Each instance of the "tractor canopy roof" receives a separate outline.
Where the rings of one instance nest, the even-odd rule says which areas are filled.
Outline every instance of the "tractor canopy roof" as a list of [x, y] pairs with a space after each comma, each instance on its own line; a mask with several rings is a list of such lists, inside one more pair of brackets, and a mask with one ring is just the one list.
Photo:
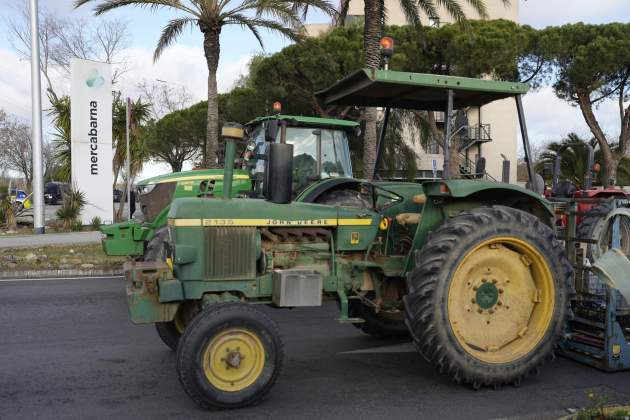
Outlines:
[[480, 106], [497, 100], [524, 94], [528, 91], [529, 86], [523, 83], [498, 81], [460, 77], [395, 71], [387, 70], [361, 69], [347, 76], [330, 87], [316, 93], [317, 98], [326, 105], [343, 105], [385, 107], [437, 111], [445, 111], [447, 107], [448, 90], [452, 90], [454, 94], [453, 101], [453, 108], [458, 109], [473, 106]]
[[291, 115], [279, 114], [277, 115], [258, 117], [246, 124], [249, 125], [254, 125], [265, 121], [274, 119], [292, 121], [297, 122], [298, 126], [309, 126], [307, 127], [315, 126], [339, 128], [347, 128], [352, 129], [359, 126], [359, 123], [353, 121], [329, 118], [323, 118], [307, 116], [297, 116]]

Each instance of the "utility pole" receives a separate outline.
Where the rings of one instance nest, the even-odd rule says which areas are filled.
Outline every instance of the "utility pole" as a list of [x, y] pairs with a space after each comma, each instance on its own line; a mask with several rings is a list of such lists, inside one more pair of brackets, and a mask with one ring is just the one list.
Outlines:
[[[127, 97], [126, 102], [126, 168], [127, 180], [126, 184], [127, 198], [127, 208], [128, 220], [131, 220], [131, 183], [130, 160], [130, 135], [131, 113], [131, 102], [129, 97]], [[122, 205], [124, 205], [124, 198]]]
[[32, 107], [32, 140], [33, 180], [34, 230], [35, 234], [43, 234], [45, 229], [44, 213], [42, 147], [42, 115], [41, 92], [40, 62], [39, 47], [38, 10], [38, 4], [37, 0], [30, 0], [31, 47], [31, 85]]

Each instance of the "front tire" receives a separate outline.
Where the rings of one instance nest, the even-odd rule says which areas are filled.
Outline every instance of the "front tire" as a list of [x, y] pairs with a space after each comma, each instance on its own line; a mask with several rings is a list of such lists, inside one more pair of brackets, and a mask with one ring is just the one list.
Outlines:
[[227, 303], [208, 306], [193, 319], [181, 338], [177, 353], [177, 370], [180, 382], [191, 399], [202, 408], [237, 408], [256, 404], [271, 390], [280, 372], [283, 359], [283, 346], [276, 324], [264, 313], [250, 305], [242, 303]]
[[572, 289], [572, 270], [565, 256], [563, 247], [555, 238], [552, 229], [531, 214], [504, 206], [496, 206], [464, 212], [450, 219], [432, 234], [427, 243], [415, 256], [415, 267], [407, 278], [409, 293], [404, 299], [406, 307], [406, 322], [417, 348], [424, 357], [458, 383], [469, 384], [476, 388], [510, 383], [519, 384], [530, 372], [537, 372], [546, 359], [553, 357], [555, 349], [563, 335], [570, 312], [569, 295]]

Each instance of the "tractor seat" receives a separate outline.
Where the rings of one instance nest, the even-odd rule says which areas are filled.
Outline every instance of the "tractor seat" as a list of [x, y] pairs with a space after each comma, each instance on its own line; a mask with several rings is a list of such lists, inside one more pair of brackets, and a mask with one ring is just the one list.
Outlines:
[[416, 204], [425, 204], [426, 200], [426, 195], [424, 194], [417, 194], [412, 197], [412, 201]]
[[397, 215], [396, 216], [396, 221], [401, 225], [411, 225], [415, 224], [415, 225], [419, 224], [419, 223], [421, 219], [421, 213], [401, 213]]

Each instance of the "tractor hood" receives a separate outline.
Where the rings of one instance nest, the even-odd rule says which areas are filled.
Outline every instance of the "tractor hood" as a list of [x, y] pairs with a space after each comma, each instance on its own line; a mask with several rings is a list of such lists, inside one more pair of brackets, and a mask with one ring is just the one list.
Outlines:
[[[136, 183], [139, 187], [156, 184], [184, 181], [207, 180], [223, 180], [223, 169], [204, 169], [202, 170], [194, 170], [170, 173], [149, 178]], [[233, 180], [244, 180], [249, 179], [248, 171], [240, 170], [234, 170]]]
[[345, 208], [319, 204], [294, 202], [290, 204], [278, 204], [259, 199], [217, 200], [203, 200], [196, 198], [181, 198], [173, 201], [169, 214], [169, 225], [177, 227], [210, 226], [248, 226], [271, 227], [294, 226], [316, 227], [321, 226], [376, 226], [380, 221], [378, 214], [360, 209]]

